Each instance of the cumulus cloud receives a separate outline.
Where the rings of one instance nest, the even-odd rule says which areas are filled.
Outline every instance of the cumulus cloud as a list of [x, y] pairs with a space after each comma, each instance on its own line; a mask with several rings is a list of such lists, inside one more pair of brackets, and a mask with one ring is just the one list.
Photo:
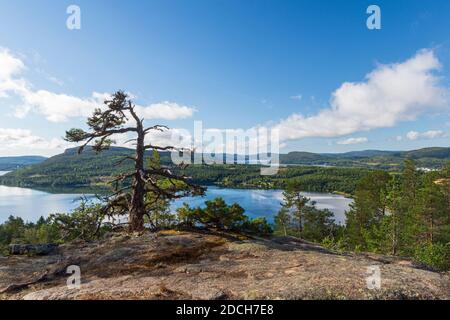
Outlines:
[[33, 134], [30, 130], [25, 129], [7, 128], [0, 128], [0, 151], [14, 154], [18, 153], [14, 151], [23, 152], [28, 155], [34, 151], [36, 151], [42, 154], [51, 155], [62, 151], [70, 145], [65, 141], [57, 138], [47, 139], [41, 137]]
[[80, 117], [86, 117], [92, 114], [92, 112], [96, 107], [100, 107], [103, 101], [96, 99], [97, 93], [93, 93], [92, 97], [86, 98], [81, 98], [64, 94], [59, 94], [44, 90], [33, 91], [26, 89], [21, 96], [23, 102], [22, 106], [16, 108], [14, 115], [17, 117], [22, 118], [26, 117], [30, 111], [33, 111], [44, 116], [48, 121], [55, 122], [63, 122], [67, 121], [71, 118]]
[[335, 137], [378, 128], [392, 127], [400, 122], [414, 120], [423, 113], [440, 111], [448, 108], [449, 91], [440, 83], [440, 79], [435, 72], [440, 70], [440, 63], [432, 50], [421, 50], [413, 57], [401, 63], [382, 65], [377, 66], [373, 71], [366, 75], [365, 80], [361, 82], [344, 82], [332, 95], [329, 107], [324, 109], [312, 116], [306, 116], [299, 114], [294, 114], [275, 125], [280, 131], [281, 139], [285, 141], [311, 137]]
[[449, 135], [440, 130], [428, 130], [430, 131], [423, 132], [411, 131], [406, 134], [406, 138], [410, 140], [413, 140], [430, 139], [443, 138]]
[[[447, 88], [441, 84], [440, 78], [437, 74], [441, 67], [440, 63], [433, 50], [421, 50], [408, 60], [399, 63], [379, 65], [360, 82], [345, 82], [331, 94], [329, 105], [315, 114], [308, 116], [296, 113], [279, 122], [270, 128], [278, 130], [282, 144], [287, 141], [311, 137], [340, 137], [374, 129], [392, 127], [403, 121], [413, 121], [423, 114], [449, 110], [449, 93]], [[22, 61], [6, 49], [0, 49], [0, 99], [13, 94], [20, 98], [21, 104], [15, 109], [15, 116], [22, 118], [33, 112], [41, 115], [51, 122], [63, 122], [73, 118], [89, 116], [95, 107], [101, 107], [103, 101], [110, 97], [109, 93], [93, 92], [90, 96], [81, 97], [34, 88], [23, 76], [26, 67]], [[147, 119], [161, 119], [172, 120], [191, 117], [196, 110], [195, 108], [169, 101], [146, 105], [137, 105], [136, 109], [139, 115]], [[148, 139], [158, 145], [173, 145], [187, 147], [184, 143], [193, 137], [183, 130], [179, 136], [186, 136], [185, 142], [173, 141], [173, 131], [161, 133], [156, 132]], [[446, 134], [439, 131], [432, 131], [421, 133], [412, 131], [406, 137], [411, 140], [435, 138]], [[340, 140], [336, 143], [343, 145], [355, 144], [368, 142], [367, 138], [361, 137]], [[42, 146], [53, 142], [35, 136], [27, 131], [22, 141], [38, 139]], [[217, 133], [215, 129], [207, 129], [212, 136]], [[290, 98], [297, 100], [301, 100], [301, 94]], [[262, 127], [254, 127], [249, 130], [260, 130]], [[125, 144], [125, 138], [117, 144]], [[398, 142], [402, 138], [397, 137]]]
[[[20, 76], [25, 68], [25, 66], [23, 62], [6, 49], [0, 49], [0, 98], [8, 97], [11, 93], [17, 95], [21, 100], [21, 105], [16, 108], [14, 115], [20, 118], [26, 117], [31, 112], [35, 112], [45, 117], [48, 121], [55, 122], [64, 122], [72, 118], [89, 116], [95, 108], [102, 107], [104, 100], [109, 97], [109, 93], [103, 93], [93, 92], [91, 96], [87, 97], [79, 97], [62, 93], [57, 93], [45, 90], [35, 90], [31, 84], [24, 78]], [[158, 119], [171, 120], [188, 118], [192, 116], [197, 109], [172, 102], [165, 101], [147, 106], [137, 106], [137, 111], [140, 116], [149, 119]]]
[[188, 118], [192, 117], [196, 109], [184, 105], [180, 105], [174, 102], [164, 101], [164, 102], [152, 104], [146, 107], [138, 106], [137, 105], [136, 109], [139, 114], [146, 119], [161, 119], [172, 120]]
[[25, 69], [25, 65], [20, 59], [15, 57], [6, 49], [0, 48], [0, 98], [8, 97], [8, 91], [14, 91], [19, 89], [24, 86], [24, 80], [17, 79], [13, 79], [14, 77]]
[[21, 60], [15, 57], [6, 49], [1, 49], [0, 47], [0, 81], [3, 81], [8, 80], [13, 76], [21, 72], [25, 67], [25, 66]]
[[[278, 140], [275, 133], [263, 127], [256, 127], [248, 130], [242, 129], [228, 129], [204, 128], [197, 123], [194, 132], [181, 128], [174, 128], [162, 131], [150, 131], [146, 138], [146, 143], [163, 147], [170, 146], [192, 150], [209, 154], [233, 153], [242, 154], [249, 154], [253, 155], [259, 153], [279, 152]], [[133, 141], [127, 141], [132, 135], [124, 135], [115, 140], [118, 146], [133, 147]]]
[[366, 143], [368, 142], [368, 138], [364, 137], [360, 137], [356, 138], [350, 138], [338, 141], [337, 144], [342, 145], [350, 145]]

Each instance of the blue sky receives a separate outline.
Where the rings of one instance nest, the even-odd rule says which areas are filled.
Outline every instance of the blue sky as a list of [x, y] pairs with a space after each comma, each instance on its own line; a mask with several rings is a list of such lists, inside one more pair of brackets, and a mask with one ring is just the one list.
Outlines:
[[[192, 128], [194, 120], [201, 120], [206, 128], [250, 128], [258, 125], [281, 128], [284, 151], [338, 152], [366, 149], [404, 150], [430, 146], [450, 146], [448, 97], [450, 61], [450, 1], [423, 1], [403, 0], [389, 1], [229, 1], [207, 0], [173, 1], [62, 1], [58, 0], [22, 1], [0, 0], [0, 45], [5, 57], [13, 57], [23, 64], [19, 71], [3, 76], [10, 80], [26, 82], [26, 93], [6, 88], [3, 95], [0, 82], [0, 155], [37, 154], [51, 155], [60, 152], [64, 146], [58, 143], [67, 128], [84, 126], [84, 112], [75, 113], [71, 104], [59, 117], [51, 119], [49, 111], [71, 98], [90, 103], [94, 100], [93, 93], [109, 93], [121, 88], [135, 95], [135, 102], [154, 111], [164, 104], [171, 106], [168, 110], [181, 113], [176, 120], [155, 118], [150, 122], [163, 123], [175, 128]], [[392, 75], [392, 87], [374, 88], [379, 78], [391, 82], [387, 75], [396, 72], [393, 63], [407, 66], [410, 59], [424, 64], [423, 74], [416, 75], [425, 82], [419, 89], [407, 71]], [[371, 4], [380, 5], [382, 16], [382, 30], [368, 30], [366, 26], [366, 8]], [[81, 7], [81, 30], [67, 30], [66, 25], [66, 9], [71, 3]], [[386, 119], [374, 119], [375, 125], [362, 120], [372, 114], [359, 112], [375, 107], [375, 114], [387, 111]], [[360, 106], [352, 106], [358, 85], [368, 86]], [[398, 91], [413, 98], [405, 101], [396, 101]], [[346, 101], [333, 101], [333, 94], [342, 92]], [[366, 75], [377, 71], [381, 74], [370, 81]], [[317, 116], [333, 107], [341, 110]], [[349, 92], [342, 86], [346, 83], [354, 84]], [[395, 107], [402, 110], [389, 114]], [[347, 130], [338, 130], [345, 126], [352, 126]]]

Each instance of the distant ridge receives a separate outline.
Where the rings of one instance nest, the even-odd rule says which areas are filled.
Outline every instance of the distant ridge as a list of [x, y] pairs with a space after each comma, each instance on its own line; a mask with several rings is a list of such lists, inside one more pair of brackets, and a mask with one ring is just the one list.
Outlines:
[[319, 154], [304, 152], [292, 152], [280, 155], [280, 161], [282, 164], [313, 165], [326, 165], [342, 167], [360, 167], [380, 169], [398, 169], [406, 159], [411, 159], [416, 160], [416, 164], [421, 167], [436, 169], [440, 168], [450, 161], [450, 148], [440, 147], [432, 147], [415, 150], [407, 151], [392, 151], [372, 150], [354, 151], [350, 152], [333, 154], [329, 153]]
[[[440, 147], [430, 147], [415, 150], [405, 151], [366, 150], [341, 153], [315, 153], [300, 151], [296, 151], [285, 154], [280, 154], [280, 163], [284, 165], [325, 165], [341, 167], [360, 167], [382, 169], [394, 169], [399, 168], [406, 159], [411, 159], [416, 160], [418, 166], [433, 168], [440, 168], [448, 162], [450, 162], [450, 148]], [[13, 170], [26, 166], [40, 164], [46, 166], [51, 165], [60, 161], [77, 161], [83, 159], [83, 161], [93, 161], [106, 158], [119, 158], [123, 156], [130, 155], [134, 153], [133, 149], [122, 147], [111, 147], [110, 149], [98, 154], [90, 147], [85, 148], [82, 154], [78, 156], [78, 147], [67, 149], [61, 154], [48, 158], [37, 156], [9, 157], [0, 157], [0, 170], [4, 171]], [[162, 164], [171, 164], [170, 152], [160, 152]], [[239, 163], [248, 163], [248, 157], [232, 155], [230, 158], [239, 159]], [[224, 154], [217, 154], [216, 159], [224, 159], [228, 156]], [[148, 156], [152, 152], [148, 151]]]
[[[341, 156], [342, 157], [361, 157], [361, 158], [365, 157], [382, 156], [387, 155], [398, 154], [402, 152], [400, 151], [392, 151], [372, 150], [363, 150], [361, 151], [353, 151], [342, 153], [338, 153], [337, 155]], [[326, 153], [321, 155], [335, 156], [336, 154]]]
[[[188, 167], [186, 172], [196, 181], [203, 184], [216, 183], [226, 186], [235, 186], [272, 188], [275, 186], [282, 187], [285, 180], [291, 177], [292, 171], [309, 186], [317, 188], [310, 191], [352, 191], [352, 186], [359, 177], [369, 170], [378, 170], [401, 171], [406, 159], [414, 159], [417, 167], [429, 169], [440, 169], [450, 162], [450, 148], [426, 148], [412, 151], [389, 151], [369, 150], [336, 154], [319, 154], [307, 152], [293, 152], [280, 155], [281, 166], [289, 166], [288, 172], [282, 168], [279, 175], [265, 179], [261, 179], [259, 168], [252, 166], [243, 165], [249, 161], [247, 157], [239, 156], [239, 167], [209, 166], [205, 167], [195, 166]], [[71, 148], [62, 153], [42, 161], [32, 165], [25, 165], [15, 170], [3, 170], [12, 172], [0, 177], [0, 184], [38, 188], [36, 187], [51, 188], [61, 186], [76, 187], [85, 186], [106, 187], [112, 176], [126, 171], [133, 167], [133, 162], [129, 159], [124, 160], [124, 156], [133, 156], [134, 150], [121, 147], [113, 147], [98, 154], [88, 146], [82, 154], [78, 154], [77, 148]], [[161, 164], [172, 166], [171, 152], [161, 152], [160, 156]], [[216, 160], [225, 156], [218, 154]], [[148, 150], [147, 155], [151, 155], [152, 151]]]
[[27, 166], [37, 164], [42, 162], [46, 160], [47, 159], [46, 157], [38, 156], [17, 156], [15, 157], [0, 157], [0, 171], [10, 171]]

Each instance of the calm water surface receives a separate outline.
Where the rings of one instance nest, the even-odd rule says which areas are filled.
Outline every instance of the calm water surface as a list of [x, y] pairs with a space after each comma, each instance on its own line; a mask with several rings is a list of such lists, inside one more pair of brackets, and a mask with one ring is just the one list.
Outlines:
[[[176, 208], [181, 206], [185, 201], [191, 206], [202, 206], [205, 200], [210, 200], [221, 196], [227, 203], [237, 203], [245, 209], [247, 215], [252, 218], [261, 216], [265, 217], [272, 222], [274, 216], [279, 211], [283, 197], [281, 190], [228, 189], [213, 187], [209, 187], [206, 196], [202, 198], [188, 198], [176, 200], [172, 206]], [[344, 223], [345, 219], [345, 211], [348, 210], [352, 200], [339, 195], [324, 193], [318, 193], [304, 192], [303, 195], [316, 202], [316, 207], [320, 209], [328, 209], [334, 213], [335, 220], [340, 223]]]
[[[45, 217], [52, 213], [62, 213], [69, 212], [78, 206], [83, 195], [74, 193], [69, 194], [59, 193], [51, 193], [25, 188], [9, 187], [0, 185], [0, 223], [4, 222], [10, 215], [19, 216], [28, 221], [35, 221], [41, 216]], [[226, 189], [214, 187], [209, 187], [205, 197], [185, 198], [174, 201], [171, 208], [174, 210], [186, 202], [192, 207], [197, 206], [202, 206], [206, 200], [210, 200], [220, 196], [228, 203], [237, 203], [243, 207], [249, 217], [256, 217], [261, 216], [266, 217], [269, 221], [273, 221], [273, 216], [278, 212], [282, 198], [282, 190], [258, 190]], [[321, 209], [329, 209], [334, 213], [336, 222], [344, 223], [344, 214], [353, 200], [338, 195], [323, 193], [304, 193], [304, 195], [317, 202], [316, 206]], [[6, 173], [0, 171], [0, 175]], [[87, 196], [93, 198], [92, 194]]]

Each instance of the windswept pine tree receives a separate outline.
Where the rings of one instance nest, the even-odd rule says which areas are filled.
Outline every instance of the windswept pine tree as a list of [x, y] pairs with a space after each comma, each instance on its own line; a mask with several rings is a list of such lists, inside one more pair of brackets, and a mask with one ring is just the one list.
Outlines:
[[[161, 131], [168, 130], [168, 126], [156, 125], [145, 127], [144, 119], [140, 118], [133, 103], [123, 91], [118, 91], [113, 95], [111, 100], [105, 100], [105, 109], [96, 109], [91, 117], [87, 119], [88, 132], [81, 129], [72, 129], [66, 132], [66, 140], [70, 142], [83, 142], [79, 149], [80, 154], [88, 144], [93, 143], [92, 147], [97, 153], [107, 149], [114, 143], [113, 136], [120, 134], [132, 134], [136, 136], [129, 141], [135, 141], [135, 156], [127, 156], [122, 160], [131, 159], [134, 163], [134, 170], [118, 175], [114, 181], [115, 189], [114, 194], [109, 198], [104, 210], [109, 215], [128, 215], [129, 231], [142, 231], [144, 227], [144, 217], [148, 216], [151, 220], [151, 209], [159, 202], [191, 195], [198, 195], [203, 194], [204, 188], [191, 184], [186, 176], [176, 175], [170, 169], [152, 161], [146, 167], [145, 154], [146, 150], [163, 151], [177, 151], [174, 146], [159, 146], [146, 141], [146, 136], [153, 131]], [[127, 183], [130, 179], [132, 183]]]
[[282, 206], [278, 213], [274, 218], [275, 226], [275, 230], [277, 234], [281, 234], [285, 236], [289, 235], [312, 241], [321, 242], [327, 237], [333, 238], [340, 227], [334, 223], [333, 213], [327, 209], [323, 210], [316, 208], [316, 203], [308, 198], [302, 195], [300, 184], [295, 182], [289, 184], [287, 188], [283, 192], [283, 199]]

